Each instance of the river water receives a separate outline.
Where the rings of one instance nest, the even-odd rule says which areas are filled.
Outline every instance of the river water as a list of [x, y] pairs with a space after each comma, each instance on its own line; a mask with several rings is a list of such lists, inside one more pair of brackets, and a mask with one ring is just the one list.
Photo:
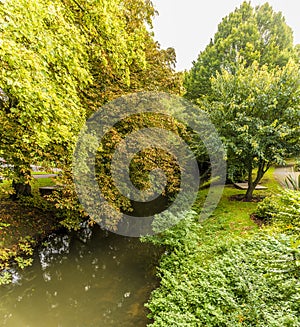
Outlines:
[[144, 303], [148, 300], [151, 290], [155, 288], [158, 282], [155, 276], [155, 267], [159, 256], [158, 249], [148, 244], [141, 243], [137, 238], [128, 238], [103, 231], [97, 226], [92, 229], [86, 228], [75, 234], [52, 234], [35, 253], [33, 266], [15, 274], [13, 284], [0, 287], [0, 326], [13, 327], [90, 327], [127, 326], [144, 327], [150, 322], [146, 317], [147, 311], [144, 307]]

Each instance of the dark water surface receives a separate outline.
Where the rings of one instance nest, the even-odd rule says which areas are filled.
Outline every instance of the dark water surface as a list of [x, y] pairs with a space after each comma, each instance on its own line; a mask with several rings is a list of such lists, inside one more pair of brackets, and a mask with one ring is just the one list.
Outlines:
[[15, 327], [84, 327], [89, 326], [104, 327], [109, 326], [144, 327], [149, 321], [146, 317], [147, 312], [143, 304], [148, 300], [151, 290], [157, 286], [157, 281], [155, 277], [155, 265], [158, 259], [158, 249], [146, 244], [142, 244], [137, 238], [128, 238], [102, 231], [96, 225], [92, 230], [86, 228], [78, 234], [52, 234], [45, 243], [36, 253], [33, 266], [26, 269], [20, 273], [16, 273], [14, 284], [0, 288], [0, 326]]

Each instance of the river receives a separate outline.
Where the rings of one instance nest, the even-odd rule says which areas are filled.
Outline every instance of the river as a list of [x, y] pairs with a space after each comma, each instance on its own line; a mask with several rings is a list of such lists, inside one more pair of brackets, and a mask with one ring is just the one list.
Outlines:
[[44, 241], [42, 246], [35, 252], [33, 265], [20, 272], [16, 272], [14, 276], [14, 283], [0, 288], [0, 325], [7, 327], [94, 327], [125, 326], [145, 327], [150, 321], [146, 318], [147, 310], [143, 307], [152, 290], [156, 287], [158, 282], [155, 276], [155, 269], [159, 256], [158, 249], [151, 245], [142, 243], [136, 238], [128, 238], [103, 231], [96, 225], [91, 229], [87, 227], [77, 233], [52, 234]]

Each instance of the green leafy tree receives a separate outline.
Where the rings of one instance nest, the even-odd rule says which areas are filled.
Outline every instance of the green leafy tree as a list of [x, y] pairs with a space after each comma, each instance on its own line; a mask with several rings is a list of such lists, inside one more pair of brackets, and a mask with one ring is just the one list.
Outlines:
[[[162, 50], [147, 27], [151, 26], [154, 10], [150, 1], [138, 0], [113, 0], [108, 3], [100, 0], [86, 1], [80, 1], [62, 0], [73, 22], [83, 35], [85, 39], [90, 71], [93, 78], [92, 82], [80, 95], [82, 103], [86, 109], [87, 116], [101, 108], [105, 110], [113, 110], [109, 107], [104, 106], [107, 102], [122, 95], [139, 91], [165, 91], [178, 94], [182, 92], [182, 79], [181, 74], [176, 74], [174, 70], [176, 55], [173, 49]], [[98, 172], [99, 184], [100, 188], [109, 200], [126, 211], [132, 210], [130, 201], [121, 196], [110, 177], [109, 167], [111, 162], [112, 148], [121, 137], [138, 127], [145, 126], [138, 120], [129, 119], [128, 123], [121, 125], [109, 135], [108, 144], [111, 144], [100, 151], [97, 157]], [[68, 227], [75, 227], [80, 219], [75, 219], [76, 213], [82, 213], [82, 209], [79, 207], [71, 173], [67, 172], [62, 183], [65, 187], [54, 199], [58, 207], [64, 209], [64, 224]], [[147, 154], [148, 161], [144, 161], [143, 171], [145, 174], [140, 178], [137, 172], [133, 179], [141, 181], [148, 171], [149, 166], [155, 154], [149, 150]], [[116, 228], [119, 217], [105, 216], [110, 218], [110, 224], [112, 229]], [[157, 124], [155, 117], [150, 117], [147, 127]], [[104, 218], [106, 213], [105, 208], [101, 208]], [[160, 160], [161, 156], [156, 156], [156, 161]], [[107, 117], [114, 113], [108, 112]]]
[[257, 61], [247, 68], [241, 62], [234, 74], [224, 70], [211, 80], [212, 86], [212, 97], [215, 101], [205, 100], [201, 103], [209, 113], [211, 118], [224, 141], [227, 151], [227, 159], [230, 173], [234, 176], [234, 170], [236, 166], [245, 170], [248, 176], [248, 189], [246, 195], [246, 200], [251, 200], [255, 188], [271, 165], [278, 164], [284, 164], [286, 159], [300, 150], [299, 138], [300, 134], [299, 120], [300, 116], [299, 66], [291, 60], [284, 68], [275, 68], [271, 70], [266, 66], [259, 67]]
[[0, 3], [0, 28], [2, 44], [0, 50], [1, 62], [0, 85], [2, 89], [0, 126], [1, 138], [0, 150], [7, 161], [14, 165], [14, 184], [16, 196], [23, 194], [30, 194], [30, 163], [54, 164], [68, 171], [76, 138], [85, 118], [108, 101], [123, 94], [144, 89], [161, 90], [173, 89], [180, 92], [181, 79], [175, 73], [172, 67], [176, 55], [170, 50], [161, 50], [146, 27], [146, 23], [150, 26], [154, 11], [151, 1], [137, 0], [112, 0], [108, 2], [97, 0], [82, 1], [78, 0], [35, 0], [30, 2], [12, 0]]
[[69, 11], [76, 25], [85, 37], [91, 73], [93, 77], [93, 82], [83, 95], [89, 114], [99, 109], [103, 104], [124, 94], [143, 90], [170, 91], [177, 93], [182, 92], [182, 77], [174, 72], [175, 53], [173, 49], [161, 50], [158, 43], [154, 41], [152, 34], [147, 26], [152, 26], [152, 19], [155, 13], [152, 2], [142, 0], [112, 0], [108, 2], [97, 0], [61, 0]]
[[15, 196], [30, 194], [30, 165], [37, 162], [54, 163], [58, 166], [65, 166], [70, 160], [77, 133], [85, 118], [85, 112], [80, 100], [79, 94], [91, 80], [88, 68], [88, 60], [84, 46], [85, 42], [84, 36], [80, 32], [72, 23], [60, 1], [36, 0], [30, 2], [22, 0], [0, 2], [0, 36], [1, 40], [0, 55], [0, 84], [2, 89], [0, 123], [0, 129], [1, 139], [0, 148], [5, 158], [10, 163], [14, 165], [14, 180]]
[[234, 74], [239, 58], [243, 58], [247, 67], [255, 61], [261, 66], [267, 64], [270, 69], [276, 66], [285, 66], [291, 56], [296, 56], [293, 47], [293, 37], [291, 28], [285, 22], [285, 20], [281, 13], [276, 13], [268, 3], [254, 8], [247, 2], [243, 2], [241, 6], [224, 18], [220, 24], [214, 38], [193, 64], [192, 68], [186, 75], [184, 84], [186, 88], [186, 97], [195, 101], [205, 95], [210, 95], [212, 91], [210, 78], [223, 69]]

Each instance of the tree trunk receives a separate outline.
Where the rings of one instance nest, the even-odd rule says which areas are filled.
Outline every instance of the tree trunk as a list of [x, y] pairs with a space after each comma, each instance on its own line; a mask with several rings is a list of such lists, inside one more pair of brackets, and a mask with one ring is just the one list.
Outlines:
[[30, 168], [15, 165], [14, 170], [16, 174], [15, 178], [13, 179], [12, 186], [14, 190], [14, 194], [11, 195], [11, 199], [16, 200], [20, 198], [20, 196], [32, 196], [32, 191], [30, 183], [31, 175], [31, 173]]
[[252, 171], [252, 160], [249, 164], [248, 171], [248, 188], [245, 197], [246, 201], [251, 201], [253, 197], [253, 191], [254, 193], [255, 186], [253, 182]]
[[252, 168], [248, 173], [248, 188], [245, 197], [246, 201], [252, 201], [253, 197], [253, 193], [256, 187], [261, 180], [267, 170], [269, 169], [270, 165], [263, 161], [260, 161], [259, 165], [258, 166], [258, 170], [257, 175], [254, 181], [253, 182], [252, 173]]
[[251, 183], [251, 185], [248, 184], [248, 188], [245, 196], [246, 201], [250, 202], [251, 200], [252, 202], [253, 197], [253, 193], [255, 189], [256, 185], [253, 184], [255, 183]]
[[31, 187], [31, 185], [27, 183], [23, 183], [17, 182], [14, 180], [13, 179], [12, 186], [14, 190], [14, 195], [13, 193], [11, 197], [13, 200], [17, 200], [20, 196], [32, 196]]

